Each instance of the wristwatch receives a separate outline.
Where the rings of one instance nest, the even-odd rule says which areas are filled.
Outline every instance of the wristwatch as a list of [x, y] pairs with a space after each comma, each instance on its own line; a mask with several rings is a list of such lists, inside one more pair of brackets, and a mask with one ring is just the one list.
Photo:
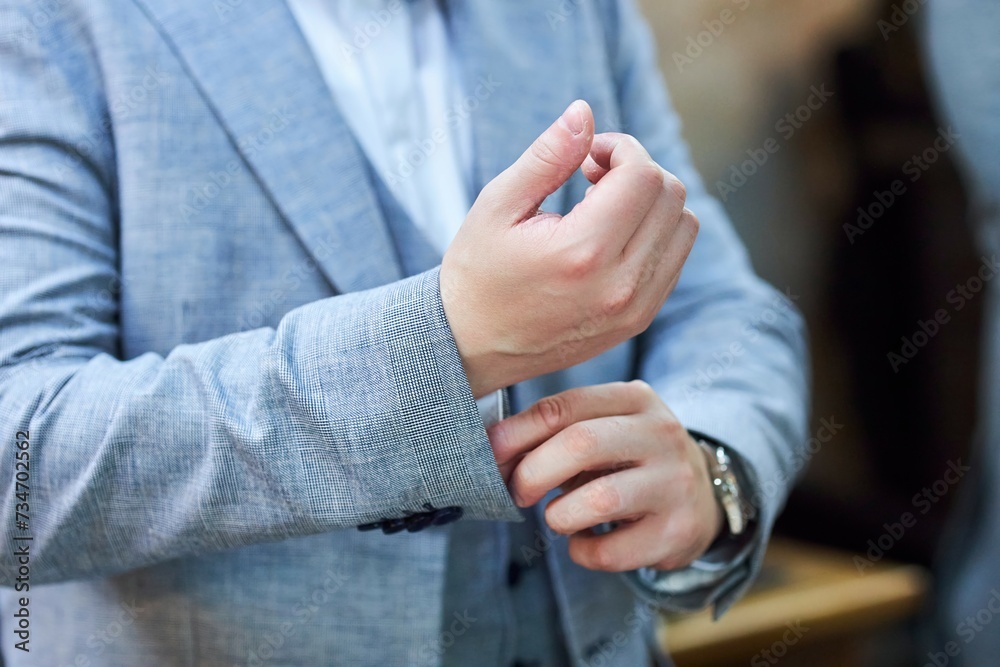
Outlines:
[[697, 443], [705, 453], [715, 496], [723, 509], [731, 535], [736, 536], [742, 534], [746, 528], [748, 521], [754, 517], [755, 513], [753, 506], [743, 498], [732, 460], [722, 445], [710, 444], [703, 439], [697, 439]]

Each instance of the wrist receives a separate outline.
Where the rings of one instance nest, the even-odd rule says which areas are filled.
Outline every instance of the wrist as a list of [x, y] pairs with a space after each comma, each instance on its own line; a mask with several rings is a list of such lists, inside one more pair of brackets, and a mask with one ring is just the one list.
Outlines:
[[443, 266], [439, 276], [442, 304], [446, 319], [457, 348], [461, 362], [473, 396], [477, 399], [481, 398], [505, 386], [497, 371], [498, 367], [486, 343], [482, 327], [476, 327], [464, 311], [458, 297], [460, 289], [451, 282], [449, 275]]

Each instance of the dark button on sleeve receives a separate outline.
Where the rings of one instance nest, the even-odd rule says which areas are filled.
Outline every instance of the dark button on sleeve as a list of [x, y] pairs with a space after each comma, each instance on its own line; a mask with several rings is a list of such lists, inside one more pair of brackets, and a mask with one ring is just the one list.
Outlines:
[[391, 534], [399, 532], [403, 530], [407, 527], [406, 518], [394, 518], [385, 520], [382, 523], [382, 531], [386, 534]]
[[433, 524], [436, 525], [443, 525], [458, 520], [463, 514], [462, 508], [457, 506], [452, 506], [435, 510]]
[[410, 516], [405, 519], [406, 529], [409, 532], [417, 532], [429, 526], [433, 523], [436, 514], [432, 512], [422, 512]]

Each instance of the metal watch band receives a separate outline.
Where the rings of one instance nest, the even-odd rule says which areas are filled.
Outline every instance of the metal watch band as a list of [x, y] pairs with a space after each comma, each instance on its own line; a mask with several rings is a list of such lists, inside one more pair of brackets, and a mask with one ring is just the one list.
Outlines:
[[742, 534], [747, 526], [747, 517], [744, 512], [744, 505], [738, 481], [733, 468], [732, 461], [723, 446], [711, 444], [702, 439], [698, 439], [697, 443], [705, 453], [715, 496], [722, 508], [726, 517], [730, 533], [735, 536]]

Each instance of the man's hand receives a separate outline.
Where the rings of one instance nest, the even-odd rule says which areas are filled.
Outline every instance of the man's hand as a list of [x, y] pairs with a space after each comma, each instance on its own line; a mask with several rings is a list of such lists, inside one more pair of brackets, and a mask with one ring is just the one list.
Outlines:
[[[443, 305], [475, 397], [517, 382], [580, 363], [646, 330], [676, 283], [697, 234], [698, 220], [684, 206], [684, 185], [656, 164], [634, 137], [611, 133], [594, 136], [594, 119], [588, 104], [578, 100], [510, 167], [485, 186], [443, 258], [440, 277]], [[538, 211], [542, 201], [580, 168], [594, 186], [566, 217]]]
[[[704, 453], [650, 386], [640, 380], [576, 388], [543, 399], [529, 409], [494, 425], [489, 433], [496, 459], [518, 506], [527, 507], [539, 502], [549, 491], [561, 486], [565, 493], [548, 504], [544, 516], [551, 530], [569, 536], [569, 554], [576, 563], [594, 570], [623, 571], [646, 567], [673, 570], [687, 565], [704, 553], [722, 529], [723, 514], [714, 495]], [[600, 535], [587, 530], [608, 521], [620, 524], [611, 533]]]

